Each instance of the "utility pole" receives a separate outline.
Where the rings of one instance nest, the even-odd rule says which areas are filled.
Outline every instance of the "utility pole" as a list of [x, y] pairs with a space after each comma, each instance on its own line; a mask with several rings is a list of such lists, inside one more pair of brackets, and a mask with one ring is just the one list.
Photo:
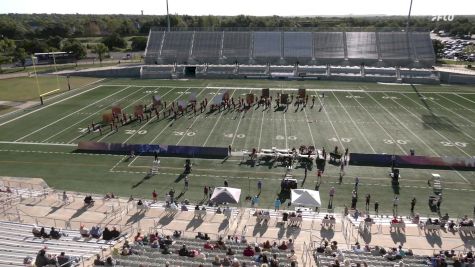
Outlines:
[[406, 32], [409, 32], [410, 21], [412, 6], [413, 0], [410, 0], [410, 6], [408, 15], [407, 20], [406, 28]]
[[[170, 31], [170, 20], [169, 11], [168, 4], [168, 0], [166, 0], [167, 17], [167, 27], [169, 33]], [[411, 0], [411, 4], [412, 2], [412, 0]]]

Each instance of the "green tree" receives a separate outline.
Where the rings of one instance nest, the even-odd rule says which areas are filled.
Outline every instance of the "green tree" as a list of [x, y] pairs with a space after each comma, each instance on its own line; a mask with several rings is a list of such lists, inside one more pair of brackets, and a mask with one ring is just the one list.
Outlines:
[[437, 58], [441, 58], [444, 46], [440, 40], [436, 39], [432, 39], [433, 49], [434, 47], [434, 52]]
[[125, 40], [119, 34], [115, 33], [113, 33], [113, 34], [104, 38], [103, 38], [102, 42], [109, 50], [113, 50], [113, 48], [126, 48], [127, 44]]
[[70, 52], [73, 54], [76, 61], [76, 62], [86, 56], [87, 52], [84, 46], [76, 39], [67, 39], [64, 43], [62, 50], [65, 52]]
[[25, 68], [26, 68], [25, 64], [28, 57], [28, 55], [24, 48], [19, 47], [19, 48], [16, 49], [14, 53], [14, 60], [20, 62], [24, 69]]
[[2, 38], [4, 39], [0, 39], [0, 74], [2, 71], [2, 64], [11, 63], [14, 50], [15, 50], [15, 44], [13, 40], [6, 38]]
[[138, 36], [139, 37], [135, 37], [131, 38], [132, 43], [131, 46], [132, 50], [135, 51], [144, 51], [146, 47], [147, 43], [147, 39], [146, 37]]
[[475, 54], [475, 45], [471, 44], [473, 45], [466, 46], [463, 50], [464, 53], [467, 54]]
[[93, 49], [93, 53], [97, 54], [100, 62], [102, 64], [104, 57], [108, 52], [109, 51], [107, 46], [102, 43], [98, 43], [100, 44], [95, 45]]
[[63, 39], [62, 37], [58, 36], [50, 36], [46, 41], [47, 45], [54, 50], [59, 51], [61, 48], [61, 43]]

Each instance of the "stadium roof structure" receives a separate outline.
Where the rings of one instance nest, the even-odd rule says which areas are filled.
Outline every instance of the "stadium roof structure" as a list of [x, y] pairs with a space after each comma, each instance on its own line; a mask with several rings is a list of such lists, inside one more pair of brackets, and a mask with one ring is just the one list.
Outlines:
[[167, 31], [152, 29], [149, 34], [145, 58], [146, 64], [208, 64], [279, 65], [362, 65], [384, 67], [390, 66], [413, 67], [429, 67], [435, 64], [435, 56], [430, 36], [428, 31], [327, 31], [241, 31]]

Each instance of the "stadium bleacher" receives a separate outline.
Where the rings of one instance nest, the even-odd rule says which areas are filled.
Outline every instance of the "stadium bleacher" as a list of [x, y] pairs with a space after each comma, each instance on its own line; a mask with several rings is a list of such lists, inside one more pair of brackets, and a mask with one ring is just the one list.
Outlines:
[[313, 56], [313, 34], [310, 32], [284, 32], [283, 36], [284, 38], [284, 50], [283, 48], [284, 53], [283, 57], [287, 60], [288, 63], [293, 64], [293, 63], [306, 64], [312, 60]]
[[253, 57], [257, 62], [265, 64], [266, 63], [277, 63], [282, 57], [282, 32], [253, 32]]
[[315, 52], [314, 52], [317, 62], [324, 64], [328, 64], [342, 62], [345, 57], [345, 46], [342, 32], [316, 32], [315, 35], [314, 48]]
[[348, 59], [353, 61], [354, 63], [359, 64], [363, 63], [368, 64], [374, 63], [378, 58], [378, 52], [375, 32], [346, 32], [346, 42]]
[[227, 63], [233, 63], [238, 62], [241, 64], [245, 64], [249, 63], [250, 54], [251, 48], [251, 32], [224, 32], [223, 48], [222, 52], [222, 56]]
[[220, 57], [220, 53], [222, 44], [223, 34], [222, 32], [195, 32], [192, 53], [191, 57], [198, 62], [207, 63], [217, 63]]
[[162, 47], [160, 51], [160, 57], [167, 61], [172, 62], [186, 62], [189, 58], [191, 49], [193, 44], [192, 41], [194, 36], [194, 32], [182, 31], [184, 32], [166, 32], [163, 38], [163, 43]]

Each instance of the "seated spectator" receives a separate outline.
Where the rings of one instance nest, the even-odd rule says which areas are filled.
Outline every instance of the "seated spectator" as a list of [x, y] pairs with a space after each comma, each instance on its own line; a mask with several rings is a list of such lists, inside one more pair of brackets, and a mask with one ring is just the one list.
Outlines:
[[36, 237], [42, 237], [41, 234], [41, 233], [37, 226], [35, 225], [33, 225], [32, 232], [33, 236]]
[[180, 238], [182, 234], [182, 231], [179, 231], [175, 230], [173, 234], [173, 237], [176, 238]]
[[170, 236], [168, 234], [165, 238], [164, 240], [163, 238], [163, 243], [170, 246], [170, 244], [171, 246], [174, 242]]
[[408, 249], [407, 253], [406, 251], [406, 256], [413, 256], [414, 255], [412, 249]]
[[226, 244], [224, 242], [222, 237], [219, 237], [218, 241], [216, 242], [216, 246], [218, 249], [225, 250], [227, 249]]
[[202, 239], [203, 241], [204, 237], [203, 233], [199, 232], [198, 233], [195, 237], [195, 239]]
[[81, 236], [87, 238], [90, 236], [90, 233], [88, 228], [87, 228], [83, 225], [81, 225], [79, 231]]
[[109, 256], [106, 260], [106, 264], [104, 265], [109, 266], [115, 266], [115, 263], [113, 259], [111, 259], [113, 258]]
[[332, 267], [340, 267], [339, 260], [337, 259], [335, 259], [334, 263], [330, 266]]
[[255, 255], [255, 252], [253, 248], [249, 245], [244, 249], [243, 254], [244, 256], [251, 257]]
[[222, 214], [222, 212], [221, 207], [218, 207], [216, 211], [216, 214]]
[[292, 239], [289, 239], [288, 243], [287, 244], [288, 249], [293, 250], [294, 250], [294, 243]]
[[59, 266], [64, 267], [71, 267], [72, 265], [72, 263], [70, 257], [65, 255], [65, 252], [61, 252], [61, 254], [57, 257], [57, 261], [59, 265]]
[[277, 254], [274, 253], [271, 260], [270, 261], [270, 267], [279, 267], [279, 260], [277, 258]]
[[258, 243], [256, 241], [254, 244], [254, 251], [257, 253], [261, 253], [261, 249]]
[[204, 245], [204, 249], [211, 250], [212, 250], [216, 247], [213, 245], [212, 245], [208, 240]]
[[84, 198], [84, 202], [85, 206], [92, 206], [94, 203], [94, 199], [93, 201], [92, 196], [89, 195]]
[[25, 267], [29, 266], [33, 266], [33, 258], [29, 256], [25, 257], [23, 260], [23, 264]]
[[137, 243], [141, 245], [143, 245], [143, 237], [139, 231], [134, 238], [134, 242]]
[[282, 241], [282, 243], [278, 248], [278, 249], [283, 250], [287, 250], [288, 248], [288, 247], [285, 241]]
[[160, 247], [159, 243], [157, 239], [156, 239], [152, 242], [151, 243], [151, 248], [159, 248]]
[[104, 240], [108, 241], [112, 239], [111, 231], [107, 228], [109, 227], [105, 227], [104, 232], [103, 230], [102, 236], [103, 240]]
[[272, 247], [268, 239], [267, 241], [266, 241], [262, 244], [263, 250], [265, 250], [269, 251], [271, 248]]
[[353, 246], [353, 251], [358, 254], [359, 253], [360, 253], [364, 252], [359, 243], [357, 242], [356, 241], [354, 248]]
[[200, 210], [199, 205], [196, 205], [195, 207], [195, 211], [198, 210]]
[[195, 250], [195, 254], [194, 257], [199, 259], [206, 260], [206, 255], [203, 253], [202, 253], [201, 249], [197, 249], [199, 250]]
[[40, 231], [40, 234], [42, 238], [50, 238], [50, 235], [46, 233], [44, 227], [42, 227]]
[[167, 245], [165, 245], [162, 250], [162, 254], [171, 254], [173, 253], [169, 250], [169, 246]]
[[212, 260], [212, 265], [215, 266], [221, 266], [221, 261], [219, 257], [219, 256], [216, 255], [213, 261]]
[[113, 227], [113, 230], [109, 233], [111, 233], [111, 239], [115, 239], [119, 237], [120, 236], [120, 232], [118, 231], [116, 227]]
[[181, 206], [181, 211], [188, 211], [188, 210], [187, 206], [183, 203]]
[[289, 256], [288, 254], [287, 259], [291, 262], [295, 262], [297, 261], [297, 257], [294, 250], [291, 250]]
[[228, 248], [228, 252], [227, 250], [226, 255], [231, 256], [235, 254], [235, 252], [231, 249], [233, 248]]
[[90, 234], [92, 237], [97, 239], [101, 237], [102, 233], [102, 232], [99, 226], [93, 226], [90, 231]]
[[43, 249], [41, 249], [37, 255], [36, 259], [35, 260], [35, 266], [38, 267], [42, 267], [51, 264], [55, 265], [56, 263], [55, 259], [50, 256], [51, 255], [46, 255], [46, 251]]
[[233, 263], [232, 262], [230, 258], [226, 256], [226, 258], [225, 256], [221, 263], [223, 267], [224, 266], [229, 266]]
[[96, 258], [94, 261], [94, 265], [96, 266], [100, 266], [105, 265], [105, 262], [102, 260], [101, 259], [100, 255], [98, 254], [97, 253]]
[[56, 228], [52, 227], [51, 228], [49, 236], [51, 236], [52, 239], [59, 239], [61, 236], [60, 232], [54, 229]]
[[187, 245], [183, 245], [182, 247], [178, 252], [179, 255], [182, 256], [188, 256], [189, 254], [189, 252], [186, 246]]

